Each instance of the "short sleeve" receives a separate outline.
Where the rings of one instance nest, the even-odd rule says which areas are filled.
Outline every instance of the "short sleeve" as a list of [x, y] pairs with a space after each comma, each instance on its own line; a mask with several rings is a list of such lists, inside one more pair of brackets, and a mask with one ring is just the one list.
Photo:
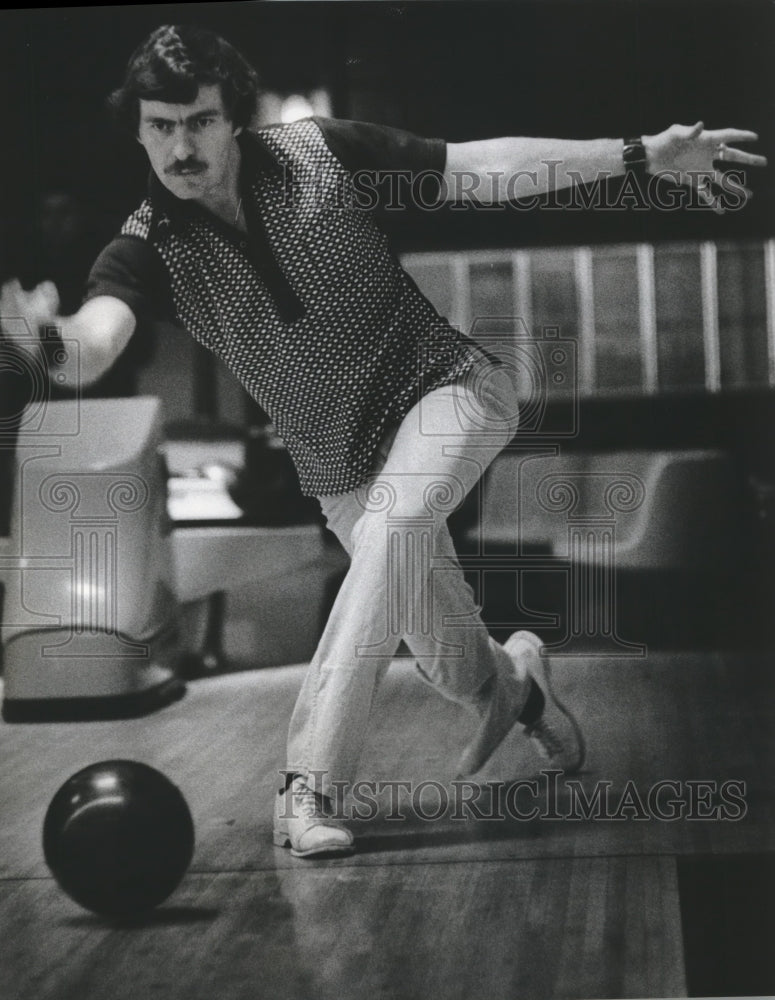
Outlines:
[[312, 120], [317, 124], [329, 149], [344, 167], [352, 174], [364, 171], [376, 174], [401, 173], [422, 178], [423, 199], [433, 202], [438, 200], [447, 153], [445, 140], [437, 138], [425, 138], [401, 129], [362, 122], [316, 117]]
[[87, 283], [85, 301], [104, 295], [115, 297], [129, 306], [138, 321], [175, 320], [175, 313], [168, 275], [160, 258], [154, 249], [139, 237], [118, 235], [104, 248], [93, 265]]
[[391, 127], [359, 122], [317, 117], [313, 119], [320, 129], [329, 148], [346, 169], [352, 172], [360, 170], [384, 170], [407, 171], [417, 173], [427, 171], [442, 173], [446, 165], [446, 141], [436, 138], [424, 138], [407, 131]]

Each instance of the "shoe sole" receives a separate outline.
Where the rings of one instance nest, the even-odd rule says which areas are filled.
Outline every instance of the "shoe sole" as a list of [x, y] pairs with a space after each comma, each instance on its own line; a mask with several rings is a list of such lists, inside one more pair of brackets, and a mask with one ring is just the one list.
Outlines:
[[575, 773], [583, 767], [586, 757], [586, 746], [582, 731], [574, 715], [558, 697], [555, 692], [552, 681], [550, 664], [541, 655], [543, 644], [536, 634], [526, 631], [520, 631], [511, 636], [504, 644], [504, 648], [513, 656], [517, 655], [517, 647], [520, 641], [532, 646], [537, 655], [538, 671], [528, 668], [531, 677], [540, 687], [546, 699], [550, 701], [570, 723], [579, 748], [579, 759], [571, 766], [563, 768], [565, 773]]

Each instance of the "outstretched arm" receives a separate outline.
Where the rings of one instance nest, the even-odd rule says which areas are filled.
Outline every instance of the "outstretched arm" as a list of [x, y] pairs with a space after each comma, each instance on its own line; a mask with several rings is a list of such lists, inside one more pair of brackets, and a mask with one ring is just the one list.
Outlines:
[[[36, 336], [42, 326], [59, 328], [63, 339], [77, 341], [79, 345], [80, 380], [85, 386], [94, 383], [109, 369], [126, 347], [135, 329], [136, 318], [129, 306], [113, 296], [103, 295], [90, 299], [71, 317], [58, 316], [59, 300], [56, 288], [51, 281], [43, 282], [27, 293], [23, 290], [18, 280], [14, 279], [2, 285], [0, 297], [0, 326], [6, 338], [28, 348], [30, 336]], [[56, 373], [55, 367], [49, 374], [53, 377]]]
[[[605, 177], [614, 177], [625, 172], [622, 139], [566, 140], [539, 138], [495, 138], [447, 145], [447, 162], [444, 174], [444, 196], [446, 200], [463, 201], [499, 202], [539, 195], [575, 184], [588, 184]], [[757, 133], [735, 129], [705, 130], [702, 121], [692, 126], [674, 125], [659, 134], [642, 138], [646, 157], [645, 168], [651, 174], [668, 173], [678, 183], [702, 189], [703, 177], [718, 185], [721, 181], [720, 161], [745, 166], [766, 166], [766, 158], [732, 147], [730, 143], [752, 142], [758, 139]]]

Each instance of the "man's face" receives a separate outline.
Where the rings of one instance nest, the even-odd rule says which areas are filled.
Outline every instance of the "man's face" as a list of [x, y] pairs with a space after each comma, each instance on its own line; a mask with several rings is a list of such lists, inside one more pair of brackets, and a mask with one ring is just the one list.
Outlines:
[[188, 104], [174, 104], [152, 100], [140, 100], [140, 114], [138, 140], [147, 152], [152, 168], [160, 180], [173, 194], [182, 199], [206, 200], [211, 196], [222, 196], [224, 185], [235, 175], [239, 158], [236, 136], [240, 131], [227, 119], [219, 85], [200, 86], [195, 102]]

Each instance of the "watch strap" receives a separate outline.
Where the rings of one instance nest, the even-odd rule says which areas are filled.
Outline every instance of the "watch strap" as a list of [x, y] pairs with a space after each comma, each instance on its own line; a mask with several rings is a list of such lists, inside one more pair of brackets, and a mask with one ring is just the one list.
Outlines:
[[646, 176], [647, 160], [645, 148], [641, 136], [636, 137], [626, 137], [623, 141], [623, 161], [626, 172], [633, 172], [640, 176]]

